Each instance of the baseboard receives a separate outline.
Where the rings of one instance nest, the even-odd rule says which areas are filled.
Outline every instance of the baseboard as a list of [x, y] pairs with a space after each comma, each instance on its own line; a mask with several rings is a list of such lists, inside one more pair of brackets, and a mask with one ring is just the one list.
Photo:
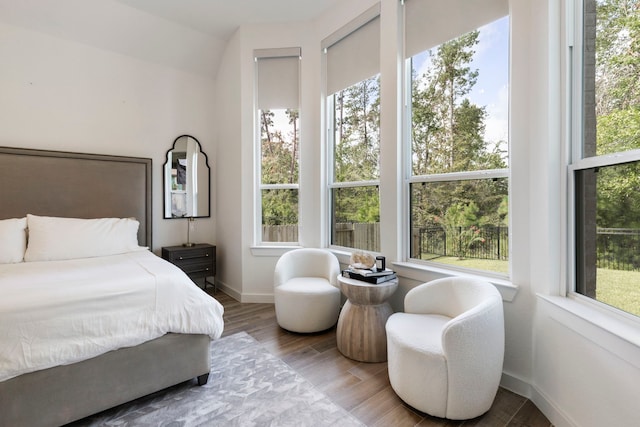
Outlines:
[[506, 389], [531, 400], [542, 413], [550, 420], [554, 427], [578, 427], [578, 424], [573, 421], [570, 417], [555, 404], [552, 399], [534, 385], [514, 375], [504, 372], [503, 371], [500, 386]]
[[220, 281], [216, 281], [217, 291], [221, 291], [238, 301], [241, 301], [241, 293], [225, 284], [225, 283]]
[[550, 397], [536, 387], [532, 385], [532, 395], [530, 399], [551, 422], [554, 427], [578, 427], [579, 425], [573, 419], [554, 403]]
[[500, 383], [500, 386], [504, 388], [517, 394], [527, 398], [531, 398], [532, 394], [532, 388], [530, 384], [526, 381], [516, 376], [503, 371]]
[[272, 293], [268, 294], [256, 293], [243, 293], [227, 285], [221, 281], [216, 281], [217, 289], [221, 291], [230, 296], [236, 300], [243, 303], [274, 303], [274, 296]]

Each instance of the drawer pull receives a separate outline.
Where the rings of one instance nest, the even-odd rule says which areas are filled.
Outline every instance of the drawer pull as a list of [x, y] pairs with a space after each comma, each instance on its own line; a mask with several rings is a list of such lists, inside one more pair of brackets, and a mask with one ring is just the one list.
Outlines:
[[[195, 256], [179, 256], [179, 260], [195, 259], [202, 258], [202, 255], [199, 255]], [[209, 255], [207, 254], [206, 256], [208, 257]]]
[[207, 266], [207, 268], [199, 270], [195, 270], [189, 271], [189, 274], [204, 272], [208, 272], [210, 270]]

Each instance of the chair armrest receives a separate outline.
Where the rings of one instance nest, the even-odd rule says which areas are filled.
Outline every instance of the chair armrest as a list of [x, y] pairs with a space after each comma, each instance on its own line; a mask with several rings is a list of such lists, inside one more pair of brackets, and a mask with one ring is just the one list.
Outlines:
[[[504, 328], [504, 316], [501, 298], [490, 299], [452, 319], [444, 327], [442, 333], [442, 346], [449, 365], [450, 376], [478, 375], [477, 372], [487, 372], [487, 374], [496, 370], [502, 371], [505, 337]], [[459, 378], [458, 381], [469, 381], [473, 382], [473, 378]], [[476, 374], [469, 374], [474, 371]]]

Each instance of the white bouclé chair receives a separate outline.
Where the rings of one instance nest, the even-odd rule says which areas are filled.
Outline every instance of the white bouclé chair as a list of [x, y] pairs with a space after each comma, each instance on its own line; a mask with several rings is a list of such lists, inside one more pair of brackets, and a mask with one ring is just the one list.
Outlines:
[[392, 388], [401, 399], [414, 408], [433, 416], [457, 420], [475, 418], [489, 410], [495, 398], [501, 378], [504, 354], [504, 315], [501, 295], [493, 285], [487, 282], [466, 278], [444, 278], [425, 283], [410, 290], [405, 296], [403, 313], [394, 313], [386, 323], [389, 377]]
[[304, 333], [317, 332], [329, 329], [337, 323], [340, 307], [341, 294], [337, 282], [337, 277], [340, 273], [339, 263], [335, 255], [327, 250], [311, 248], [302, 248], [290, 251], [281, 256], [276, 265], [274, 273], [274, 297], [277, 322], [281, 327], [290, 331]]

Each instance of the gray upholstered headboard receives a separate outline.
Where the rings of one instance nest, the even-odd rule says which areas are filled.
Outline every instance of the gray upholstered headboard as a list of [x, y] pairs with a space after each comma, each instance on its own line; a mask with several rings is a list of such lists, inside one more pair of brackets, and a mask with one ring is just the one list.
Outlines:
[[140, 245], [151, 247], [152, 233], [152, 182], [152, 161], [148, 158], [141, 158], [0, 147], [0, 219], [24, 217], [27, 213], [37, 215], [83, 218], [119, 217], [135, 217], [140, 223], [138, 238]]

